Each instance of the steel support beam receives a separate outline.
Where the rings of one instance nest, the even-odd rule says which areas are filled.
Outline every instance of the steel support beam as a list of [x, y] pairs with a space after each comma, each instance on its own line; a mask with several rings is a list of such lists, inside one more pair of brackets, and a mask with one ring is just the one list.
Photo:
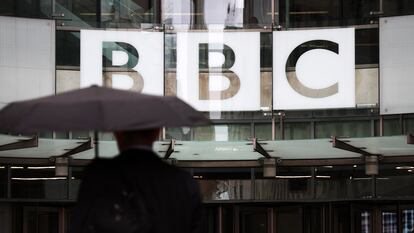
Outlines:
[[[161, 152], [165, 152], [164, 159], [169, 159], [172, 153], [174, 152], [175, 148], [175, 141], [176, 143], [175, 139], [171, 139], [170, 143], [167, 145], [169, 145], [166, 151], [159, 151]], [[163, 145], [165, 145], [164, 143]]]
[[333, 136], [332, 139], [332, 147], [348, 151], [359, 154], [364, 155], [371, 156], [375, 155], [363, 150], [366, 148], [362, 148], [356, 147], [348, 143], [350, 141], [342, 140], [339, 139], [335, 136]]
[[85, 151], [89, 150], [93, 148], [92, 143], [92, 139], [90, 138], [88, 138], [88, 140], [84, 142], [79, 142], [79, 145], [77, 147], [70, 149], [65, 149], [68, 151], [63, 154], [59, 156], [55, 156], [58, 157], [63, 157], [67, 158], [71, 156], [72, 155]]
[[20, 139], [16, 142], [8, 143], [9, 144], [0, 145], [0, 151], [12, 150], [29, 148], [38, 147], [38, 138], [39, 137], [35, 136], [29, 139]]
[[408, 134], [407, 137], [407, 144], [414, 144], [414, 136], [412, 134]]
[[257, 139], [258, 138], [253, 138], [253, 150], [264, 156], [266, 158], [272, 158], [268, 152], [268, 151], [265, 150], [262, 146]]

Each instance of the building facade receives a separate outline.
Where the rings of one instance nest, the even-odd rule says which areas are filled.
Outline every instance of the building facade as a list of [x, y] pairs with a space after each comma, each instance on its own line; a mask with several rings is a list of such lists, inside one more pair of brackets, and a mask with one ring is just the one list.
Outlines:
[[[410, 135], [414, 130], [414, 103], [410, 90], [414, 61], [412, 57], [414, 33], [410, 28], [414, 19], [414, 2], [407, 0], [182, 0], [40, 0], [20, 1], [6, 0], [0, 7], [0, 108], [12, 101], [72, 90], [91, 83], [89, 72], [99, 72], [99, 84], [167, 95], [177, 95], [205, 113], [213, 122], [212, 126], [192, 128], [165, 128], [154, 148], [166, 161], [189, 171], [199, 181], [204, 201], [205, 233], [248, 233], [252, 232], [293, 233], [333, 232], [408, 233], [414, 231], [414, 142]], [[76, 204], [76, 197], [84, 168], [93, 157], [91, 147], [92, 132], [51, 132], [38, 135], [0, 135], [0, 231], [7, 233], [32, 233], [67, 232], [71, 209]], [[108, 157], [117, 153], [112, 134], [100, 133], [103, 157]], [[135, 32], [137, 36], [155, 36], [141, 42], [128, 41]], [[67, 176], [56, 176], [57, 169], [68, 167]], [[321, 100], [342, 92], [348, 93], [337, 99]], [[91, 49], [96, 42], [103, 45], [95, 55]], [[308, 97], [295, 99], [296, 92]], [[100, 67], [92, 71], [92, 61]], [[350, 79], [352, 84], [342, 88]], [[139, 66], [148, 59], [153, 61]]]

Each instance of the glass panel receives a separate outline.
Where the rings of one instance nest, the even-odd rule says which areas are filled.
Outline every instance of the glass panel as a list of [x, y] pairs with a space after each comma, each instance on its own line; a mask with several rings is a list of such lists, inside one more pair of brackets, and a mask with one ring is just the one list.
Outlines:
[[365, 175], [365, 166], [354, 165], [352, 166], [327, 166], [317, 167], [316, 172], [316, 179], [315, 183], [316, 191], [316, 198], [321, 199], [337, 199], [360, 198], [367, 198], [372, 197], [371, 191], [372, 183], [372, 178]]
[[206, 233], [216, 233], [217, 231], [217, 211], [218, 213], [217, 207], [213, 206], [211, 206], [203, 205], [203, 228], [202, 226], [203, 231], [201, 232]]
[[412, 188], [414, 185], [414, 164], [410, 163], [408, 164], [380, 164], [379, 171], [380, 177], [377, 178], [377, 195], [380, 197], [414, 197], [414, 189]]
[[39, 137], [42, 138], [46, 138], [50, 139], [53, 138], [53, 132], [49, 132], [45, 133], [39, 133]]
[[192, 130], [190, 127], [181, 127], [179, 128], [166, 128], [165, 131], [166, 131], [165, 136], [166, 139], [173, 139], [187, 141], [191, 140]]
[[12, 16], [32, 18], [49, 18], [52, 14], [52, 0], [39, 0], [23, 1], [7, 0], [4, 2], [2, 1], [0, 8], [0, 15], [8, 16]]
[[158, 22], [157, 17], [159, 10], [159, 0], [103, 0], [101, 3], [101, 13], [102, 27], [133, 28], [149, 28], [153, 24]]
[[194, 140], [199, 141], [238, 141], [249, 140], [254, 136], [251, 133], [251, 124], [233, 124], [231, 125], [219, 125], [204, 127], [198, 127], [194, 128]]
[[374, 28], [372, 29], [359, 29], [355, 31], [355, 64], [379, 64], [379, 28]]
[[197, 179], [200, 186], [202, 196], [204, 201], [211, 200], [245, 200], [251, 199], [251, 190], [250, 169], [236, 168], [232, 169], [194, 169], [193, 177]]
[[3, 16], [13, 16], [14, 14], [14, 0], [3, 0], [2, 3], [1, 5], [0, 3], [0, 15]]
[[85, 27], [87, 28], [93, 26], [99, 26], [97, 19], [98, 19], [96, 14], [97, 6], [97, 0], [90, 0], [86, 1], [82, 0], [73, 0], [69, 1], [65, 0], [55, 0], [55, 15], [63, 15], [62, 17], [58, 17], [57, 25], [64, 26], [74, 26]]
[[263, 173], [262, 169], [256, 169], [256, 174], [255, 187], [256, 191], [255, 195], [256, 199], [261, 200], [291, 200], [312, 199], [313, 197], [311, 190], [311, 168], [307, 167], [281, 167], [277, 169], [277, 174], [276, 178], [267, 179], [263, 179]]
[[240, 213], [240, 227], [241, 233], [266, 233], [268, 232], [267, 227], [267, 213], [265, 210], [261, 210], [263, 211], [251, 209], [253, 210], [242, 210]]
[[69, 139], [69, 132], [55, 132], [55, 138], [58, 139]]
[[113, 134], [114, 133], [110, 133], [107, 132], [103, 133], [99, 133], [98, 138], [99, 136], [99, 140], [104, 141], [111, 141], [115, 140], [115, 138]]
[[272, 140], [272, 124], [256, 124], [254, 125], [255, 129], [255, 136], [257, 139], [264, 140]]
[[372, 17], [370, 12], [379, 10], [379, 5], [377, 0], [351, 0], [353, 1], [345, 0], [284, 0], [280, 2], [280, 13], [281, 25], [288, 28], [293, 27], [315, 27], [338, 26], [362, 24], [370, 24]]
[[350, 205], [344, 204], [340, 205], [334, 205], [333, 209], [332, 220], [333, 233], [344, 233], [351, 232], [351, 210]]
[[90, 133], [87, 131], [82, 132], [78, 131], [74, 131], [76, 132], [72, 132], [72, 139], [85, 139], [90, 137]]
[[340, 122], [315, 122], [315, 138], [328, 138], [332, 136], [343, 137], [367, 137], [371, 135], [371, 128], [370, 121], [344, 121]]
[[40, 233], [38, 232], [47, 233], [58, 233], [59, 230], [58, 225], [59, 227], [58, 221], [59, 223], [58, 216], [58, 212], [57, 208], [53, 208], [31, 207], [24, 207], [23, 222], [23, 228], [25, 233]]
[[256, 28], [271, 24], [271, 0], [256, 1], [252, 0], [199, 0], [195, 1], [185, 0], [176, 1], [172, 0], [162, 0], [162, 15], [161, 17], [162, 23], [188, 29], [191, 28], [202, 28], [209, 27], [213, 25], [223, 25], [220, 27], [231, 28]]
[[[359, 232], [364, 233], [371, 233], [372, 231], [372, 220], [371, 213], [367, 211], [360, 213], [360, 222], [359, 220], [360, 225], [358, 226], [357, 224], [357, 227], [361, 227], [360, 228]], [[357, 231], [358, 233], [358, 230]]]
[[412, 233], [414, 230], [414, 209], [410, 209], [408, 210], [403, 210], [402, 213], [402, 233]]
[[56, 30], [56, 66], [71, 66], [80, 67], [80, 32], [66, 31]]
[[414, 119], [412, 118], [408, 118], [404, 120], [405, 129], [404, 133], [405, 131], [405, 134], [412, 133], [414, 134]]
[[396, 230], [398, 229], [397, 224], [398, 224], [397, 219], [397, 213], [391, 212], [382, 212], [382, 233], [395, 233], [399, 232]]
[[400, 120], [398, 119], [384, 119], [384, 136], [401, 135], [401, 127]]
[[303, 208], [304, 222], [304, 233], [316, 233], [325, 232], [324, 227], [325, 218], [324, 213], [324, 207], [321, 203], [319, 206], [306, 206]]
[[384, 15], [387, 16], [405, 15], [409, 15], [414, 14], [414, 2], [411, 0], [382, 0], [383, 2], [383, 7]]
[[302, 208], [300, 207], [280, 207], [276, 209], [276, 232], [281, 233], [302, 233], [303, 231], [303, 217]]
[[70, 187], [69, 188], [69, 199], [72, 200], [76, 200], [78, 195], [78, 193], [80, 186], [81, 181], [83, 177], [85, 167], [71, 167], [72, 175], [72, 176], [69, 183]]
[[55, 177], [55, 172], [54, 167], [12, 167], [11, 192], [12, 198], [22, 198], [45, 199], [66, 199], [67, 193], [67, 179], [64, 177]]
[[7, 167], [3, 165], [0, 165], [0, 198], [5, 198], [7, 195]]
[[285, 135], [285, 139], [289, 140], [290, 139], [307, 139], [311, 138], [311, 136], [310, 123], [306, 122], [308, 123], [285, 123], [284, 127], [285, 127], [284, 131]]

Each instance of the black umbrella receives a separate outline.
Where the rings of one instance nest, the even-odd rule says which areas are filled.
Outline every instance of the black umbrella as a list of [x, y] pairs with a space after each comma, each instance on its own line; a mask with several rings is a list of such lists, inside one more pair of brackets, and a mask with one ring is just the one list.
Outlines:
[[55, 131], [107, 131], [105, 132], [136, 130], [165, 127], [193, 126], [210, 124], [210, 122], [202, 113], [197, 111], [176, 97], [165, 97], [142, 94], [135, 92], [119, 90], [102, 87], [93, 86], [91, 87], [26, 101], [15, 102], [8, 105], [0, 111], [0, 132], [13, 133], [35, 133]]

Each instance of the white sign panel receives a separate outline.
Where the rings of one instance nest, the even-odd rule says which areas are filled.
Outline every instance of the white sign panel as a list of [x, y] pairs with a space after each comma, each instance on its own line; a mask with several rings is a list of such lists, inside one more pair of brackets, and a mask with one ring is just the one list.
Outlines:
[[139, 90], [146, 94], [163, 95], [164, 91], [164, 55], [163, 32], [151, 32], [111, 30], [81, 30], [81, 87], [87, 87], [91, 85], [104, 85], [103, 65], [108, 69], [105, 75], [106, 80], [104, 84], [108, 85], [107, 78], [113, 88]]
[[53, 20], [30, 19], [9, 17], [0, 17], [0, 108], [11, 102], [39, 97], [54, 94], [55, 90], [55, 24]]
[[380, 114], [391, 114], [414, 113], [414, 91], [413, 93], [414, 84], [414, 16], [402, 16], [398, 17], [380, 18]]
[[355, 107], [355, 43], [354, 28], [346, 29], [307, 30], [299, 31], [277, 31], [273, 33], [273, 71], [274, 109], [282, 110], [340, 108]]
[[189, 33], [177, 33], [177, 96], [184, 100], [197, 109], [201, 111], [254, 111], [260, 109], [260, 32], [191, 32]]

